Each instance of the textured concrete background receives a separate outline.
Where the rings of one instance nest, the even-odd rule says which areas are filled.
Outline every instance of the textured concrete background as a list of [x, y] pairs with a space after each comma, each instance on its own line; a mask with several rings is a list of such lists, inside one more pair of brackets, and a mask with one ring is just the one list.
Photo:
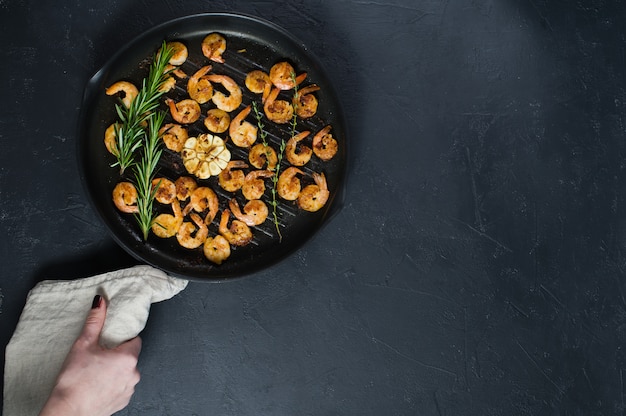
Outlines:
[[351, 165], [345, 209], [309, 243], [281, 264], [247, 279], [221, 284], [192, 283], [176, 298], [154, 306], [145, 332], [140, 367], [143, 377], [126, 415], [625, 415], [626, 323], [625, 190], [625, 7], [621, 1], [470, 0], [314, 1], [185, 1], [88, 0], [56, 1], [0, 0], [0, 231], [0, 341], [8, 343], [29, 289], [41, 279], [82, 277], [135, 263], [112, 241], [88, 204], [79, 179], [76, 160], [77, 123], [83, 89], [90, 76], [121, 46], [150, 27], [169, 19], [199, 12], [238, 11], [269, 19], [299, 37], [325, 66], [340, 95], [348, 120]]

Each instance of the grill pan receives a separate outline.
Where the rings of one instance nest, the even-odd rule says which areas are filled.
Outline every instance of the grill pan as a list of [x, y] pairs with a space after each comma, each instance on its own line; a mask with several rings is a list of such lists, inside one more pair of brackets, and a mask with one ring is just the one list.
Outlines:
[[[342, 207], [347, 156], [345, 123], [339, 100], [332, 85], [319, 62], [303, 44], [286, 31], [272, 23], [248, 15], [228, 13], [206, 13], [179, 18], [154, 27], [123, 47], [89, 80], [85, 89], [79, 122], [78, 159], [82, 181], [92, 205], [116, 242], [137, 259], [179, 277], [199, 281], [218, 282], [250, 275], [286, 258], [313, 236]], [[192, 250], [181, 247], [175, 238], [161, 239], [152, 234], [145, 242], [133, 215], [119, 212], [111, 201], [112, 190], [119, 181], [132, 179], [130, 172], [120, 176], [118, 167], [110, 167], [116, 159], [106, 151], [103, 141], [105, 129], [118, 119], [115, 110], [116, 98], [105, 94], [105, 89], [116, 81], [127, 80], [140, 87], [153, 56], [164, 40], [185, 42], [190, 55], [181, 68], [190, 76], [203, 65], [213, 64], [213, 72], [230, 76], [242, 87], [243, 102], [239, 109], [231, 113], [231, 117], [255, 100], [260, 104], [258, 95], [250, 93], [244, 86], [245, 74], [254, 69], [268, 71], [274, 63], [286, 60], [292, 64], [297, 73], [306, 72], [308, 77], [301, 85], [317, 84], [321, 89], [315, 93], [319, 101], [318, 113], [307, 121], [299, 118], [297, 131], [311, 130], [307, 145], [315, 133], [329, 123], [340, 148], [334, 158], [326, 163], [314, 157], [303, 169], [302, 186], [313, 182], [311, 174], [318, 171], [325, 174], [331, 196], [325, 206], [315, 213], [304, 212], [295, 203], [278, 199], [278, 211], [282, 241], [278, 236], [271, 214], [261, 226], [251, 227], [254, 235], [253, 241], [245, 247], [231, 247], [231, 256], [219, 266], [208, 261], [200, 248]], [[201, 54], [201, 41], [210, 32], [218, 32], [228, 40], [223, 64], [212, 63]], [[182, 175], [192, 176], [185, 171], [179, 155], [164, 147], [157, 175], [173, 180]], [[215, 176], [205, 180], [197, 179], [199, 186], [210, 186], [219, 196], [220, 212], [209, 227], [209, 236], [216, 235], [222, 209], [227, 208], [228, 200], [234, 196], [242, 207], [245, 201], [240, 191], [234, 195], [220, 189]], [[281, 140], [287, 140], [292, 132], [289, 124], [278, 126], [265, 120], [268, 143], [277, 150]], [[185, 80], [179, 80], [176, 90], [166, 95], [177, 101], [187, 97]], [[247, 151], [236, 147], [228, 139], [226, 144], [232, 154], [232, 160], [247, 160]], [[190, 136], [208, 132], [198, 121], [189, 130]], [[269, 178], [263, 199], [267, 204], [271, 199]], [[214, 104], [201, 104], [203, 116]], [[281, 172], [289, 166], [288, 160], [282, 159]], [[157, 209], [168, 213], [168, 208], [155, 203]], [[255, 125], [256, 121], [252, 114], [246, 119]], [[227, 139], [227, 131], [217, 136]], [[166, 123], [172, 120], [168, 112]], [[161, 109], [166, 110], [165, 104], [161, 102]]]

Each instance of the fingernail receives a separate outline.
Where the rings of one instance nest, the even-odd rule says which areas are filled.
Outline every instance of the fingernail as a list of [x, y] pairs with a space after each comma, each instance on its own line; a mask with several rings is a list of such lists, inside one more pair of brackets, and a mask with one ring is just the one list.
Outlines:
[[101, 304], [102, 300], [102, 296], [100, 295], [95, 295], [94, 299], [93, 300], [91, 308], [94, 309], [99, 308]]

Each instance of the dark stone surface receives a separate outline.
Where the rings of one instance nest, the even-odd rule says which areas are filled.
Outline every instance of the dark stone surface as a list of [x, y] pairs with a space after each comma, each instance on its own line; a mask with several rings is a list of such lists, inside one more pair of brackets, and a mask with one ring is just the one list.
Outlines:
[[146, 330], [140, 364], [143, 378], [125, 415], [621, 415], [625, 413], [626, 326], [624, 169], [626, 8], [621, 1], [518, 1], [510, 0], [414, 1], [275, 1], [55, 1], [0, 0], [0, 228], [1, 232], [0, 341], [6, 347], [30, 288], [39, 280], [82, 277], [135, 263], [112, 241], [90, 207], [79, 180], [76, 159], [77, 122], [85, 82], [119, 47], [154, 25], [178, 16], [207, 11], [239, 11], [271, 20], [299, 37], [322, 61], [340, 93], [348, 118], [351, 164], [345, 208], [318, 236], [285, 262], [249, 278], [222, 284], [193, 283], [174, 299], [153, 306]]

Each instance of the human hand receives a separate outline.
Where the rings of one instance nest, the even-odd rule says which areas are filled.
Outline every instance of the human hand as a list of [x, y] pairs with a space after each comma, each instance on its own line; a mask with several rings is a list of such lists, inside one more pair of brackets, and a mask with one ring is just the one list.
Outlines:
[[107, 349], [99, 345], [100, 334], [105, 321], [107, 306], [102, 297], [96, 296], [81, 333], [73, 345], [63, 365], [51, 394], [39, 416], [109, 416], [127, 406], [134, 391], [135, 385], [139, 382], [140, 376], [136, 367], [141, 347], [141, 339], [136, 337], [112, 349]]

